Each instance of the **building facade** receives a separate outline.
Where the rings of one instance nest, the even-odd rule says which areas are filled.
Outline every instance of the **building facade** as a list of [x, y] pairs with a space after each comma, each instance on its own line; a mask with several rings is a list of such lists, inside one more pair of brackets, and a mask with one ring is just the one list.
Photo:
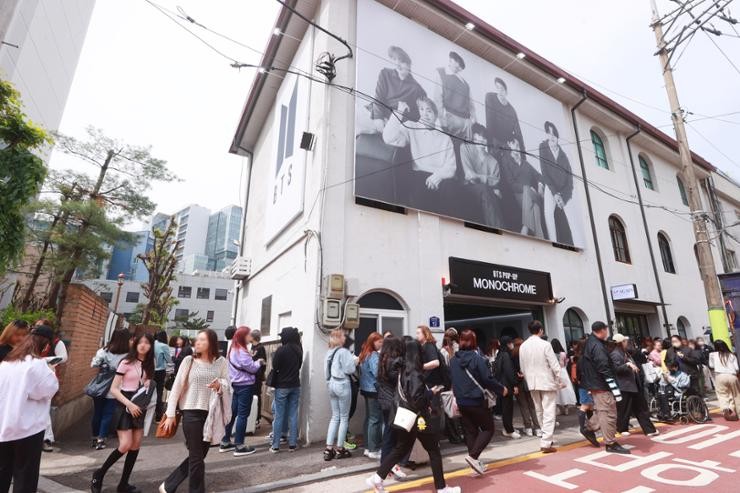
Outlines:
[[[694, 237], [675, 140], [448, 0], [313, 0], [299, 3], [295, 9], [359, 49], [336, 64], [336, 77], [328, 90], [313, 65], [322, 52], [344, 54], [348, 48], [327, 36], [319, 35], [284, 7], [275, 26], [285, 36], [272, 36], [260, 66], [290, 70], [257, 73], [230, 150], [249, 157], [249, 182], [245, 203], [244, 243], [239, 254], [251, 261], [251, 275], [239, 285], [237, 324], [247, 324], [274, 338], [283, 326], [296, 326], [303, 332], [304, 355], [301, 427], [308, 442], [320, 438], [329, 415], [323, 371], [329, 325], [322, 324], [325, 275], [342, 274], [346, 280], [346, 299], [360, 303], [360, 327], [354, 331], [355, 351], [372, 330], [413, 336], [417, 325], [430, 325], [439, 339], [445, 327], [474, 328], [482, 345], [504, 335], [526, 337], [526, 324], [533, 319], [543, 320], [548, 336], [566, 342], [587, 334], [596, 319], [610, 323], [612, 330], [633, 336], [702, 335], [708, 323], [704, 291], [693, 249]], [[714, 255], [719, 269], [734, 270], [740, 188], [699, 156], [693, 156], [706, 211], [714, 194], [725, 223], [715, 227]]]
[[137, 255], [146, 254], [153, 246], [153, 238], [150, 231], [134, 232], [134, 241], [131, 243], [122, 243], [114, 246], [111, 253], [111, 258], [108, 260], [107, 265], [105, 278], [109, 280], [116, 280], [119, 275], [123, 273], [126, 279], [138, 282], [146, 282], [148, 279], [148, 272], [143, 263]]
[[226, 267], [230, 265], [237, 256], [238, 252], [238, 243], [242, 219], [242, 209], [240, 206], [230, 205], [212, 214], [209, 219], [205, 250], [205, 255], [209, 257], [208, 264], [208, 270], [215, 271], [221, 271]]

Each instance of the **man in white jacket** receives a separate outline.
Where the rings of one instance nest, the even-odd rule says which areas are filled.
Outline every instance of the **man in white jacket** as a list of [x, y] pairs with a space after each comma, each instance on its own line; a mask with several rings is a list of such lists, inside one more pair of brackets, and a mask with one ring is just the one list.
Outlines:
[[550, 343], [543, 339], [544, 329], [540, 321], [535, 320], [529, 323], [528, 328], [531, 335], [521, 346], [519, 352], [520, 367], [525, 379], [535, 406], [538, 420], [541, 425], [542, 434], [541, 439], [541, 451], [545, 453], [552, 453], [557, 451], [553, 444], [553, 439], [556, 417], [556, 406], [557, 392], [562, 386], [560, 375], [560, 365]]

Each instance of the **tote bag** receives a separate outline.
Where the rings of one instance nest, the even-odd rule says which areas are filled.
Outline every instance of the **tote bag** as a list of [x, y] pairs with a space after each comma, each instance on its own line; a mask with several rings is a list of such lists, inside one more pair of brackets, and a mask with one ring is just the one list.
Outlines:
[[449, 390], [450, 391], [444, 391], [440, 393], [443, 409], [445, 413], [448, 417], [452, 419], [457, 418], [461, 416], [453, 391]]
[[415, 424], [419, 414], [407, 408], [403, 407], [403, 403], [408, 404], [401, 385], [401, 378], [399, 374], [397, 387], [400, 399], [397, 408], [393, 423], [393, 426], [400, 429], [404, 429], [405, 431], [409, 432]]
[[105, 364], [100, 367], [98, 372], [92, 380], [86, 385], [84, 390], [85, 394], [93, 398], [104, 397], [108, 394], [115, 376], [116, 372], [111, 369], [109, 365]]

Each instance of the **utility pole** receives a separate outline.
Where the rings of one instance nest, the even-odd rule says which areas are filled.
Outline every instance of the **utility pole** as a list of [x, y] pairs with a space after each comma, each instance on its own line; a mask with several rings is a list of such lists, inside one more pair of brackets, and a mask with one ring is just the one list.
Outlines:
[[686, 188], [696, 243], [695, 243], [700, 273], [704, 286], [710, 324], [714, 340], [721, 339], [730, 344], [729, 330], [722, 296], [716, 272], [707, 229], [707, 225], [703, 217], [700, 192], [689, 147], [681, 109], [669, 60], [669, 55], [663, 33], [663, 28], [657, 8], [656, 0], [651, 0], [653, 18], [651, 26], [655, 34], [659, 58], [670, 105], [672, 118], [678, 144], [681, 163], [681, 176]]

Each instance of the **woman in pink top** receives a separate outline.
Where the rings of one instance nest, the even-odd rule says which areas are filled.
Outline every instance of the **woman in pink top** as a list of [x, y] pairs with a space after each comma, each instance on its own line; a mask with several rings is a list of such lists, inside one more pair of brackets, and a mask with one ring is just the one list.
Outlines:
[[662, 363], [661, 354], [663, 348], [662, 345], [662, 341], [658, 340], [654, 341], [653, 349], [648, 356], [649, 361], [656, 367], [661, 367]]
[[100, 469], [94, 472], [90, 485], [91, 493], [101, 493], [104, 476], [108, 470], [117, 460], [126, 455], [122, 476], [116, 491], [120, 493], [136, 493], [140, 491], [128, 482], [137, 458], [143, 435], [145, 410], [153, 388], [151, 384], [155, 369], [154, 358], [154, 340], [152, 334], [141, 334], [135, 337], [128, 354], [120, 363], [110, 389], [111, 394], [118, 400], [119, 404], [114, 418], [119, 442], [118, 447], [112, 451]]

